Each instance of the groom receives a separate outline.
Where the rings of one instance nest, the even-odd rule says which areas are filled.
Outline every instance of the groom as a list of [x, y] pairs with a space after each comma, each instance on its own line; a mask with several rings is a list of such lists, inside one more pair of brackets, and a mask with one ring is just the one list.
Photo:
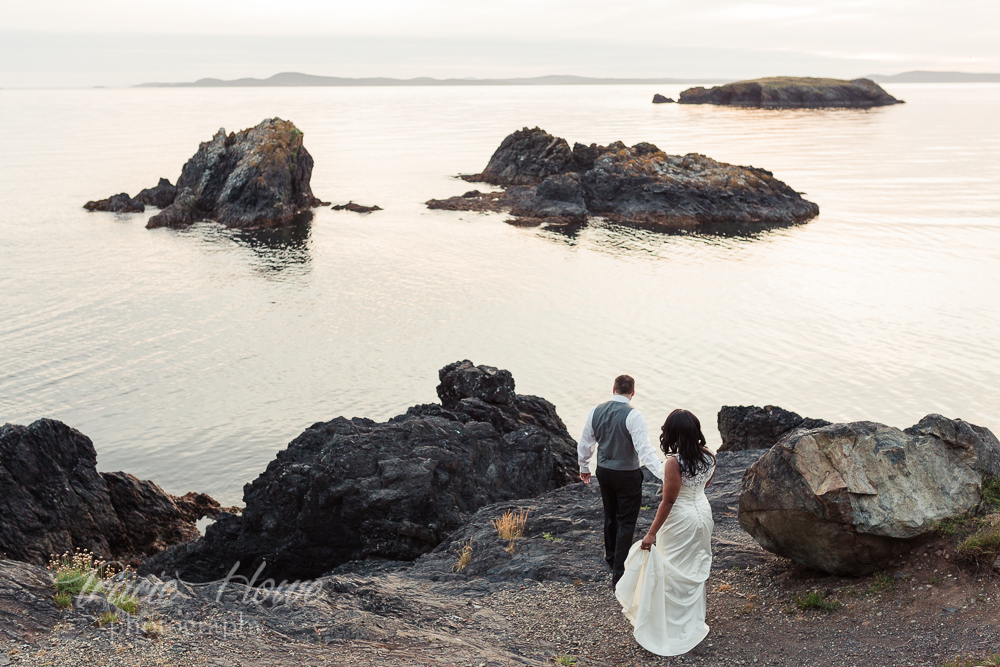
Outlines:
[[596, 473], [602, 497], [604, 512], [605, 559], [612, 571], [612, 588], [616, 585], [624, 570], [624, 563], [632, 543], [642, 498], [642, 475], [640, 462], [662, 481], [664, 472], [664, 463], [660, 461], [650, 443], [646, 422], [639, 411], [631, 407], [630, 402], [634, 395], [634, 379], [626, 374], [615, 378], [612, 399], [593, 408], [588, 414], [578, 448], [581, 481], [590, 484], [591, 476], [589, 461], [597, 447], [597, 466]]

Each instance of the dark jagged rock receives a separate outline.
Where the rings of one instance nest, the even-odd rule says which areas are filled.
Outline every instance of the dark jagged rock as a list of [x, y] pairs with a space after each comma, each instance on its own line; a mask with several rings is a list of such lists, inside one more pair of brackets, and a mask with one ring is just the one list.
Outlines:
[[206, 530], [205, 538], [161, 553], [143, 565], [142, 572], [177, 572], [187, 580], [204, 580], [223, 575], [239, 560], [241, 574], [250, 575], [263, 565], [262, 577], [295, 579], [317, 576], [347, 561], [372, 557], [411, 560], [433, 549], [481, 507], [493, 502], [533, 496], [567, 484], [576, 476], [576, 447], [552, 404], [540, 398], [515, 394], [511, 373], [465, 361], [449, 365], [439, 372], [441, 405], [419, 405], [383, 424], [360, 418], [339, 418], [312, 426], [289, 444], [256, 480], [244, 488], [245, 509], [241, 517], [224, 515]]
[[674, 103], [675, 101], [674, 99], [666, 97], [660, 94], [654, 94], [652, 102], [654, 104], [670, 103]]
[[303, 133], [291, 122], [276, 118], [265, 120], [253, 128], [227, 134], [223, 128], [208, 142], [203, 142], [196, 153], [184, 166], [176, 186], [176, 195], [167, 207], [148, 221], [147, 227], [184, 227], [201, 220], [217, 221], [229, 227], [272, 227], [290, 224], [310, 214], [310, 208], [322, 203], [313, 196], [310, 185], [313, 160], [303, 144]]
[[106, 483], [114, 511], [122, 525], [129, 544], [128, 553], [143, 555], [156, 553], [167, 547], [200, 537], [195, 523], [203, 517], [217, 518], [222, 511], [219, 503], [206, 494], [189, 493], [180, 497], [169, 495], [152, 481], [139, 479], [132, 475], [121, 472], [99, 473]]
[[138, 199], [133, 199], [126, 193], [121, 193], [102, 200], [88, 201], [83, 207], [89, 211], [101, 211], [121, 213], [139, 213], [144, 212], [145, 208], [143, 202]]
[[353, 212], [365, 214], [375, 211], [384, 210], [377, 205], [369, 206], [360, 205], [351, 201], [346, 204], [331, 206], [332, 210], [345, 210]]
[[565, 141], [536, 128], [524, 129], [507, 136], [482, 173], [462, 178], [472, 181], [482, 181], [507, 187], [502, 193], [471, 191], [459, 197], [427, 201], [429, 209], [480, 211], [508, 211], [522, 222], [547, 221], [578, 223], [595, 214], [615, 221], [645, 224], [663, 230], [709, 226], [725, 227], [763, 225], [788, 225], [803, 222], [816, 216], [820, 209], [764, 169], [729, 165], [698, 154], [672, 157], [646, 141], [628, 148], [619, 141], [606, 146], [575, 144], [571, 151]]
[[483, 172], [477, 175], [461, 176], [465, 180], [488, 183], [496, 185], [535, 185], [548, 176], [567, 172], [572, 162], [572, 152], [565, 139], [555, 137], [537, 127], [532, 129], [525, 128], [508, 135], [494, 153]]
[[803, 418], [799, 415], [776, 406], [723, 406], [718, 413], [718, 428], [723, 442], [718, 451], [737, 451], [751, 449], [768, 449], [793, 430], [797, 428], [810, 429], [828, 425], [829, 421]]
[[219, 504], [207, 496], [191, 496], [180, 499], [183, 511], [173, 497], [165, 493], [156, 485], [123, 473], [97, 473], [96, 453], [90, 438], [56, 420], [41, 419], [28, 426], [7, 424], [0, 428], [0, 551], [10, 558], [38, 564], [46, 563], [50, 555], [85, 548], [102, 558], [133, 561], [167, 546], [198, 536], [195, 523], [200, 517], [219, 512]]
[[708, 104], [770, 108], [820, 108], [825, 107], [868, 108], [903, 103], [887, 93], [877, 84], [869, 79], [844, 80], [823, 78], [795, 77], [772, 77], [753, 80], [736, 82], [710, 88], [698, 87], [687, 89], [680, 94], [679, 104]]
[[512, 215], [523, 218], [548, 219], [559, 219], [571, 222], [585, 222], [587, 214], [587, 208], [579, 175], [574, 173], [551, 176], [542, 181], [536, 188], [519, 191], [522, 196], [514, 198], [510, 209]]
[[164, 178], [160, 178], [158, 183], [155, 187], [143, 189], [135, 198], [146, 206], [153, 206], [160, 209], [164, 209], [173, 203], [176, 196], [177, 190], [176, 186], [172, 185], [168, 179]]
[[890, 560], [910, 549], [916, 540], [933, 535], [940, 520], [958, 517], [976, 509], [981, 502], [983, 478], [1000, 474], [1000, 443], [988, 429], [931, 414], [906, 431], [871, 422], [833, 424], [810, 430], [795, 429], [754, 463], [744, 475], [739, 503], [739, 524], [765, 549], [812, 568], [839, 575], [862, 575], [886, 567]]

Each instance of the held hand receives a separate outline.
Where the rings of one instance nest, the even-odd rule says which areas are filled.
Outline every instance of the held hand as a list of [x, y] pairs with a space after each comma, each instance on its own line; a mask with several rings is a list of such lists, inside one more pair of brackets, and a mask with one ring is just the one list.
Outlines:
[[648, 533], [644, 536], [641, 545], [641, 550], [649, 551], [654, 543], [655, 543], [656, 537], [655, 535]]
[[591, 473], [587, 472], [589, 473], [580, 473], [580, 478], [582, 482], [586, 485], [589, 485], [591, 480]]

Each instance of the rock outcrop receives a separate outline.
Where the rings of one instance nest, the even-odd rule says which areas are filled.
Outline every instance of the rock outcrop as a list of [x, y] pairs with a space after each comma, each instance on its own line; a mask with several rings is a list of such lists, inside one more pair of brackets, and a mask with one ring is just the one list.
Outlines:
[[143, 189], [134, 199], [126, 193], [120, 193], [107, 199], [87, 202], [83, 207], [89, 211], [102, 211], [122, 213], [144, 212], [147, 205], [162, 209], [170, 205], [175, 199], [177, 189], [165, 178], [160, 178], [156, 187]]
[[321, 203], [313, 195], [310, 185], [313, 159], [303, 144], [303, 134], [292, 122], [276, 118], [264, 120], [255, 127], [227, 135], [221, 128], [210, 141], [200, 144], [198, 151], [184, 166], [176, 186], [176, 195], [166, 208], [148, 221], [147, 227], [184, 227], [201, 220], [217, 221], [229, 227], [272, 227], [290, 224]]
[[980, 505], [983, 477], [1000, 475], [1000, 443], [988, 429], [937, 415], [929, 415], [905, 431], [872, 422], [834, 424], [810, 430], [795, 429], [751, 466], [744, 476], [739, 503], [739, 523], [763, 548], [807, 566], [838, 575], [861, 575], [885, 567], [892, 558], [908, 550], [919, 539], [933, 534], [937, 521], [971, 512]]
[[768, 449], [793, 430], [798, 428], [809, 429], [830, 425], [829, 421], [804, 418], [797, 414], [775, 406], [768, 405], [763, 407], [751, 406], [723, 406], [718, 413], [717, 422], [722, 441], [718, 451], [737, 451], [753, 449]]
[[654, 94], [652, 101], [653, 104], [673, 103], [676, 101], [671, 98], [666, 97], [660, 94]]
[[222, 576], [239, 560], [239, 573], [249, 576], [262, 567], [261, 577], [288, 579], [315, 577], [347, 561], [368, 558], [412, 560], [433, 549], [477, 510], [490, 503], [533, 496], [566, 485], [576, 477], [576, 447], [551, 403], [541, 398], [516, 394], [511, 373], [463, 360], [440, 370], [439, 405], [419, 405], [383, 424], [361, 418], [342, 418], [315, 424], [290, 443], [244, 491], [245, 509], [241, 517], [225, 516], [207, 528], [205, 538], [164, 552], [143, 565], [143, 572], [178, 574], [194, 582]]
[[218, 503], [207, 496], [190, 494], [182, 498], [171, 496], [154, 484], [124, 473], [97, 473], [96, 452], [90, 438], [56, 420], [41, 419], [28, 426], [6, 424], [0, 428], [0, 551], [10, 558], [42, 565], [51, 555], [85, 548], [102, 558], [134, 561], [168, 546], [197, 537], [196, 521], [203, 516], [215, 516], [220, 510]]
[[652, 144], [643, 142], [628, 148], [619, 141], [607, 146], [575, 144], [571, 150], [567, 142], [538, 128], [524, 128], [505, 138], [482, 173], [461, 178], [506, 187], [504, 193], [471, 191], [461, 196], [426, 202], [431, 209], [482, 211], [507, 211], [523, 221], [578, 223], [595, 214], [616, 221], [643, 224], [665, 230], [713, 225], [784, 225], [807, 221], [819, 213], [818, 206], [803, 199], [798, 193], [763, 169], [725, 164], [699, 154], [680, 156], [668, 155]]
[[904, 103], [887, 93], [877, 84], [869, 79], [844, 80], [823, 78], [795, 77], [771, 77], [754, 80], [736, 82], [710, 88], [698, 87], [687, 89], [681, 93], [678, 101], [682, 104], [708, 104], [768, 108], [817, 108], [830, 107], [853, 108], [867, 108]]
[[130, 197], [127, 193], [121, 193], [102, 200], [88, 201], [83, 207], [89, 211], [99, 211], [121, 213], [139, 213], [144, 212], [145, 208], [143, 202], [138, 199]]
[[176, 196], [177, 190], [176, 186], [172, 185], [168, 179], [161, 177], [156, 187], [143, 189], [136, 197], [138, 201], [147, 206], [152, 206], [160, 209], [164, 209], [173, 203]]
[[344, 210], [364, 214], [370, 213], [376, 211], [383, 210], [380, 206], [376, 205], [367, 206], [354, 203], [353, 201], [350, 201], [346, 204], [334, 205], [330, 208], [333, 210]]

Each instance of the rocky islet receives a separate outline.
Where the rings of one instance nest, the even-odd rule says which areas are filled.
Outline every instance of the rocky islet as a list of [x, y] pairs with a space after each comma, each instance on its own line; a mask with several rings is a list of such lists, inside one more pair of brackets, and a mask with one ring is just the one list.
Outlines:
[[706, 104], [778, 109], [801, 108], [870, 108], [904, 103], [889, 94], [872, 80], [863, 78], [851, 80], [805, 77], [770, 77], [759, 79], [735, 82], [710, 88], [696, 87], [685, 90], [679, 95], [678, 104]]
[[147, 221], [147, 228], [167, 227], [180, 228], [205, 220], [218, 222], [231, 228], [261, 228], [285, 226], [310, 216], [312, 208], [325, 204], [313, 195], [310, 184], [314, 160], [303, 144], [303, 133], [290, 121], [273, 118], [263, 121], [255, 127], [227, 134], [222, 128], [207, 142], [202, 142], [194, 156], [187, 161], [175, 186], [162, 177], [156, 187], [143, 189], [134, 199], [123, 193], [104, 200], [88, 202], [84, 207], [90, 211], [143, 212], [146, 206], [154, 206], [162, 210]]
[[567, 141], [538, 128], [518, 130], [504, 139], [481, 174], [461, 176], [466, 181], [482, 182], [503, 187], [502, 193], [471, 191], [457, 197], [426, 202], [430, 209], [481, 211], [508, 211], [523, 222], [581, 223], [596, 215], [618, 222], [641, 224], [663, 231], [692, 228], [785, 225], [807, 221], [820, 213], [818, 207], [764, 169], [725, 164], [700, 154], [668, 155], [650, 142], [629, 147], [618, 141], [607, 146], [575, 144], [571, 149]]

